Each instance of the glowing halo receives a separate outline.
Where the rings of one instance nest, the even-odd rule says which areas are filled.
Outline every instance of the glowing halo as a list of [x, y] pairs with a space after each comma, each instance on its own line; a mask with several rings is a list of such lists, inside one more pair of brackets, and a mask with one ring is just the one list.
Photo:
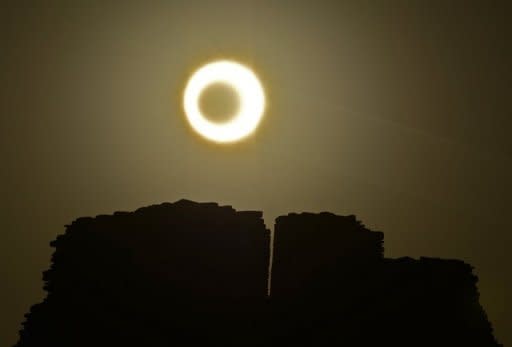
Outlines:
[[[261, 84], [254, 72], [248, 68], [238, 63], [231, 61], [223, 60], [210, 63], [205, 65], [195, 72], [187, 83], [184, 93], [183, 105], [187, 119], [194, 130], [204, 137], [210, 140], [221, 143], [234, 142], [247, 136], [253, 132], [261, 121], [264, 112], [265, 104], [265, 95]], [[209, 120], [202, 115], [199, 106], [199, 99], [201, 94], [206, 88], [215, 83], [224, 83], [229, 85], [235, 89], [239, 96], [239, 109], [237, 114], [229, 122], [223, 123], [216, 123]]]

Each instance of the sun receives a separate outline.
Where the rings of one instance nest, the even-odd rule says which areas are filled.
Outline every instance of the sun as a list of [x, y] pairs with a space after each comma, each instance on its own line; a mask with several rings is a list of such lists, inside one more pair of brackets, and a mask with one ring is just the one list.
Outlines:
[[[197, 70], [189, 80], [185, 88], [183, 101], [183, 105], [186, 117], [192, 128], [202, 136], [217, 143], [230, 143], [238, 141], [253, 133], [258, 126], [263, 116], [265, 109], [265, 94], [261, 83], [255, 73], [247, 67], [237, 62], [226, 60], [221, 60], [206, 64]], [[210, 86], [218, 83], [223, 83], [232, 87], [239, 96], [239, 108], [237, 113], [229, 122], [217, 123], [207, 119], [201, 112], [199, 105], [201, 93]]]

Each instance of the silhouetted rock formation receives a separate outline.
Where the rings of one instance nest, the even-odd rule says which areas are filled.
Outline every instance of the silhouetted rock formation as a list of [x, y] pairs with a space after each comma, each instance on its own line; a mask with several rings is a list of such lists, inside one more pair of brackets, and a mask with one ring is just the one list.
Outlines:
[[328, 213], [313, 214], [304, 213], [278, 217], [275, 226], [272, 284], [272, 302], [274, 325], [273, 333], [278, 346], [498, 346], [485, 313], [479, 303], [479, 295], [476, 287], [477, 277], [473, 275], [471, 266], [461, 261], [426, 258], [415, 260], [410, 258], [390, 259], [383, 258], [383, 233], [368, 230], [352, 216], [338, 216]]
[[258, 317], [266, 299], [269, 255], [269, 233], [264, 224], [261, 212], [237, 212], [230, 207], [221, 207], [213, 203], [197, 203], [184, 200], [172, 204], [168, 203], [142, 208], [132, 213], [118, 212], [111, 216], [98, 216], [94, 218], [79, 218], [67, 227], [66, 233], [51, 243], [55, 249], [50, 270], [44, 273], [45, 288], [49, 294], [42, 304], [34, 306], [27, 318], [18, 346], [96, 346], [197, 346], [221, 340], [228, 345], [251, 345], [251, 341], [239, 341], [240, 337], [252, 335], [253, 317]]
[[345, 272], [352, 270], [360, 274], [363, 266], [372, 266], [383, 259], [383, 233], [370, 231], [360, 224], [353, 215], [344, 217], [325, 212], [318, 214], [306, 213], [277, 217], [275, 225], [272, 294], [273, 298], [296, 300], [293, 296], [302, 296], [315, 288], [330, 288], [332, 283], [337, 283], [341, 267]]
[[238, 212], [230, 207], [182, 200], [172, 204], [168, 203], [143, 208], [131, 213], [117, 211], [114, 215], [77, 219], [51, 245], [55, 248], [51, 268], [43, 274], [47, 299], [31, 308], [16, 347], [67, 346], [272, 346], [498, 346], [492, 334], [492, 328], [478, 300], [477, 281], [470, 266], [460, 261], [423, 258], [416, 260], [410, 258], [390, 259], [383, 258], [383, 233], [368, 230], [352, 216], [343, 217], [328, 213], [302, 213], [279, 217], [276, 221], [271, 298], [266, 297], [269, 259], [269, 232], [264, 225], [261, 212]]

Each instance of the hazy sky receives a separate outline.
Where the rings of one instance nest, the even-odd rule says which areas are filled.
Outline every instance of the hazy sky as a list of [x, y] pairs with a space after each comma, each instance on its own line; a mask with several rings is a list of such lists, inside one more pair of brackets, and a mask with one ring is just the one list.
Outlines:
[[[476, 267], [483, 304], [502, 344], [512, 344], [512, 304], [504, 298], [512, 289], [512, 251], [512, 220], [508, 212], [512, 204], [512, 84], [511, 13], [508, 2], [434, 1], [166, 1], [156, 2], [60, 1], [4, 1], [0, 7], [0, 140], [2, 205], [0, 211], [0, 346], [13, 344], [25, 312], [43, 296], [41, 274], [48, 266], [51, 249], [48, 244], [72, 219], [184, 198], [232, 205], [236, 208], [264, 210], [267, 227], [272, 228], [275, 216], [293, 211], [330, 211], [341, 214], [356, 214], [368, 227], [385, 232], [386, 257], [425, 255], [463, 259]], [[219, 146], [203, 140], [190, 130], [183, 116], [180, 97], [188, 76], [196, 67], [217, 58], [232, 58], [253, 67], [267, 90], [268, 106], [262, 125], [250, 140], [230, 146]]]

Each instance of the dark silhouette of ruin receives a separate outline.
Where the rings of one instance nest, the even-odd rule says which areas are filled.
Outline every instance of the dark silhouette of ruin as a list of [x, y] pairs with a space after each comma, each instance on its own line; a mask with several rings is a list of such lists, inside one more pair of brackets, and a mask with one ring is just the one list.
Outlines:
[[273, 331], [278, 346], [488, 346], [497, 346], [489, 321], [479, 302], [479, 296], [476, 286], [477, 278], [472, 272], [472, 266], [458, 260], [447, 260], [423, 257], [417, 260], [410, 258], [388, 259], [383, 256], [383, 233], [368, 230], [353, 216], [339, 216], [329, 213], [312, 214], [302, 213], [289, 215], [277, 218], [275, 226], [275, 247], [272, 278], [272, 318], [277, 322]]
[[42, 303], [34, 305], [28, 313], [16, 347], [195, 346], [499, 346], [493, 335], [492, 328], [479, 302], [477, 279], [469, 265], [461, 261], [424, 258], [386, 259], [383, 255], [383, 233], [368, 230], [353, 216], [339, 216], [329, 213], [305, 213], [282, 216], [276, 219], [271, 296], [267, 291], [270, 250], [270, 233], [265, 226], [260, 211], [236, 211], [230, 207], [182, 200], [177, 202], [145, 207], [138, 210], [75, 220], [51, 245], [55, 248], [50, 269], [43, 276], [47, 296]]

